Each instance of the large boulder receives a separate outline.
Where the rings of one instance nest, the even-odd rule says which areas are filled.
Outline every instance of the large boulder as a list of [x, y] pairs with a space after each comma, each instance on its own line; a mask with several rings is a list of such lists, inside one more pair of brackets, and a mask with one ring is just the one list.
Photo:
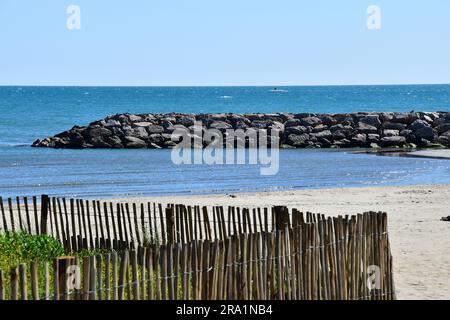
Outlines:
[[313, 127], [319, 124], [321, 124], [321, 120], [319, 118], [315, 117], [305, 117], [300, 119], [301, 121], [301, 125], [307, 127]]
[[210, 128], [211, 128], [223, 131], [223, 130], [232, 129], [232, 125], [229, 124], [229, 123], [222, 121], [215, 121], [211, 123]]
[[421, 120], [419, 119], [415, 121], [409, 126], [409, 129], [413, 131], [414, 132], [418, 131], [418, 130], [423, 128], [426, 127], [430, 127], [429, 123], [424, 120]]
[[351, 138], [351, 142], [352, 146], [363, 147], [367, 145], [367, 138], [366, 134], [357, 134]]
[[308, 145], [308, 142], [310, 138], [308, 134], [303, 134], [299, 135], [293, 134], [291, 134], [287, 137], [286, 142], [286, 143], [292, 146], [296, 147], [300, 147]]
[[300, 135], [305, 133], [309, 133], [311, 131], [306, 128], [307, 127], [301, 126], [297, 126], [293, 127], [289, 127], [285, 128], [285, 132], [284, 130], [285, 135], [296, 134], [296, 135]]
[[132, 131], [131, 135], [134, 137], [136, 137], [143, 140], [147, 138], [148, 137], [148, 133], [145, 128], [141, 127], [135, 127]]
[[194, 125], [195, 121], [195, 117], [180, 117], [177, 122], [180, 124], [186, 126], [184, 127], [188, 127]]
[[321, 138], [328, 139], [332, 138], [332, 134], [331, 131], [327, 130], [326, 130], [315, 133], [312, 133], [309, 135], [318, 139]]
[[436, 130], [430, 127], [424, 127], [414, 132], [414, 134], [417, 138], [421, 139], [425, 139], [429, 141], [433, 141], [437, 138], [437, 134]]
[[128, 118], [131, 122], [137, 122], [142, 121], [142, 117], [139, 115], [129, 115]]
[[378, 131], [377, 127], [361, 122], [359, 122], [356, 128], [359, 132], [367, 134], [368, 133], [377, 133]]
[[400, 131], [404, 129], [406, 129], [407, 125], [402, 123], [384, 122], [381, 127], [383, 129], [392, 130], [396, 130]]
[[300, 119], [290, 119], [285, 122], [285, 126], [286, 128], [290, 127], [301, 126], [302, 123]]
[[89, 142], [90, 144], [94, 146], [94, 148], [111, 148], [112, 146], [112, 145], [104, 141], [102, 137], [98, 136], [97, 137], [93, 137]]
[[126, 149], [127, 148], [145, 148], [147, 147], [147, 143], [145, 141], [135, 137], [130, 136], [126, 136], [124, 139]]
[[330, 131], [333, 132], [338, 131], [344, 129], [344, 126], [341, 124], [337, 124], [335, 125], [334, 125], [330, 127]]
[[378, 134], [368, 134], [367, 136], [367, 140], [372, 143], [375, 143], [379, 141], [380, 137], [380, 135]]
[[374, 127], [378, 129], [381, 125], [381, 123], [380, 119], [378, 115], [367, 115], [360, 119], [359, 122], [367, 124]]
[[151, 122], [135, 122], [137, 123], [132, 123], [132, 127], [141, 127], [145, 128], [150, 126], [154, 124]]
[[98, 137], [107, 137], [112, 135], [112, 132], [109, 130], [105, 128], [101, 127], [93, 127], [95, 128], [87, 129], [86, 132], [87, 136], [91, 138]]
[[147, 127], [146, 127], [148, 134], [163, 133], [165, 131], [163, 127], [159, 125], [151, 125]]
[[397, 130], [383, 130], [383, 136], [397, 136], [399, 135], [399, 131]]
[[321, 123], [327, 126], [332, 126], [336, 124], [337, 124], [337, 120], [333, 117], [329, 115], [322, 115], [324, 116], [320, 116]]
[[446, 133], [444, 132], [450, 131], [450, 122], [448, 123], [443, 123], [439, 125], [435, 128], [439, 134]]
[[405, 137], [399, 136], [387, 136], [389, 137], [384, 137], [380, 139], [379, 144], [382, 147], [391, 147], [396, 146], [400, 147], [404, 145], [406, 142], [406, 141]]
[[106, 142], [111, 145], [112, 148], [120, 149], [125, 147], [124, 146], [121, 140], [118, 136], [111, 136], [106, 139]]

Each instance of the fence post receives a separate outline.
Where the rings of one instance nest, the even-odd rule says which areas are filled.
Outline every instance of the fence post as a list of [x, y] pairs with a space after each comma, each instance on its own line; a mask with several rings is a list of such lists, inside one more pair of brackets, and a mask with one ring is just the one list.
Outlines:
[[41, 195], [41, 213], [40, 230], [40, 234], [44, 234], [43, 235], [47, 234], [47, 230], [48, 210], [48, 205], [49, 199], [48, 195]]
[[4, 270], [0, 269], [0, 301], [4, 300], [4, 280], [3, 271]]
[[167, 207], [166, 210], [166, 216], [167, 236], [167, 242], [168, 244], [172, 244], [174, 243], [175, 233], [174, 222], [175, 224], [174, 213], [174, 209], [171, 207]]
[[[63, 257], [57, 258], [58, 268], [58, 279], [55, 281], [59, 281], [59, 289], [61, 296], [61, 300], [69, 300], [72, 287], [77, 287], [78, 283], [77, 283], [79, 275], [77, 274], [73, 275], [69, 273], [74, 271], [69, 268], [75, 265], [75, 257], [67, 256], [69, 257]], [[75, 279], [75, 283], [69, 283], [69, 281], [74, 281]]]
[[10, 272], [10, 299], [13, 300], [17, 300], [18, 294], [18, 267], [11, 267]]
[[284, 231], [287, 225], [288, 227], [289, 225], [289, 212], [287, 207], [285, 206], [275, 206], [274, 209], [275, 220], [275, 224], [276, 230], [279, 230]]

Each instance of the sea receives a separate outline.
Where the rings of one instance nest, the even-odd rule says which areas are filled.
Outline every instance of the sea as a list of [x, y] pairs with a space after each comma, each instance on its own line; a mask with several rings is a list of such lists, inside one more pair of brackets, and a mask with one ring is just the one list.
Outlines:
[[351, 151], [321, 150], [280, 150], [280, 166], [278, 174], [271, 176], [260, 175], [260, 165], [240, 165], [174, 164], [171, 159], [171, 150], [71, 150], [31, 148], [32, 142], [68, 129], [75, 125], [84, 125], [115, 113], [158, 113], [171, 112], [196, 113], [266, 113], [281, 112], [304, 113], [347, 113], [361, 111], [450, 111], [450, 85], [374, 85], [370, 86], [299, 86], [277, 87], [66, 87], [0, 86], [0, 197], [28, 196], [46, 194], [58, 196], [96, 198], [141, 196], [205, 194], [307, 189], [450, 183], [450, 161], [444, 160], [403, 157], [383, 157], [364, 154], [355, 154]]

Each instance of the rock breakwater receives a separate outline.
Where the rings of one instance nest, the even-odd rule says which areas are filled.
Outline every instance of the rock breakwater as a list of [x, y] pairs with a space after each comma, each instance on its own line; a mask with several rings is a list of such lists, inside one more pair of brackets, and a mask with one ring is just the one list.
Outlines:
[[298, 114], [284, 113], [262, 114], [185, 114], [177, 113], [155, 114], [119, 114], [108, 116], [101, 120], [93, 122], [86, 126], [75, 126], [71, 129], [47, 138], [34, 141], [32, 147], [69, 148], [75, 149], [90, 148], [172, 148], [177, 144], [173, 139], [173, 133], [177, 130], [185, 130], [194, 136], [194, 124], [201, 121], [203, 130], [214, 129], [221, 131], [226, 136], [229, 129], [255, 129], [278, 130], [280, 134], [280, 148], [350, 148], [355, 147], [370, 148], [391, 147], [420, 148], [435, 147], [450, 147], [450, 112], [370, 113], [362, 112], [345, 114], [318, 114], [304, 113]]

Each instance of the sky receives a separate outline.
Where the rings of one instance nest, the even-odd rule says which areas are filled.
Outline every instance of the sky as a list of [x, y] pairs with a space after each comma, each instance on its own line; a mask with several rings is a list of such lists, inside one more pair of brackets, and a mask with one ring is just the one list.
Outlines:
[[[450, 0], [339, 0], [271, 0], [126, 0], [0, 0], [0, 85], [86, 85], [163, 86], [308, 85], [450, 83]], [[80, 29], [67, 29], [67, 7], [76, 4], [80, 9]], [[381, 29], [367, 29], [369, 15], [366, 9], [371, 5], [379, 6], [381, 14]]]

